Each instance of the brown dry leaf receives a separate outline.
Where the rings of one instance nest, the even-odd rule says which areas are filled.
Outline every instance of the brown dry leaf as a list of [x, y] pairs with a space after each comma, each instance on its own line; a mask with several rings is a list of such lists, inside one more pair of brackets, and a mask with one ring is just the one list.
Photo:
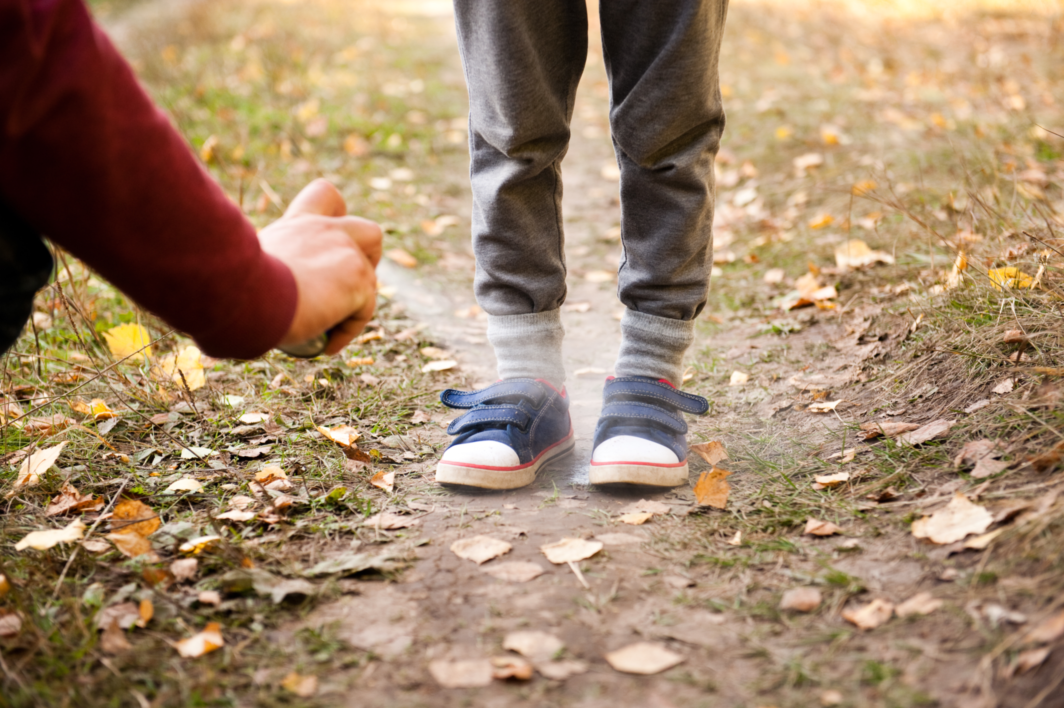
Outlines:
[[536, 563], [521, 561], [512, 561], [496, 564], [492, 564], [483, 568], [483, 572], [501, 581], [519, 583], [531, 581], [546, 571]]
[[696, 453], [707, 463], [714, 466], [720, 461], [728, 459], [728, 455], [722, 442], [718, 441], [711, 441], [706, 443], [702, 443], [690, 446], [690, 450]]
[[640, 499], [639, 501], [629, 504], [622, 509], [620, 513], [636, 513], [643, 512], [662, 515], [669, 514], [672, 508], [668, 505], [655, 500]]
[[152, 601], [146, 598], [141, 600], [138, 608], [139, 620], [136, 624], [140, 627], [145, 627], [147, 624], [154, 616], [154, 607]]
[[162, 494], [193, 493], [197, 493], [203, 490], [203, 484], [193, 478], [185, 476], [169, 485], [167, 488], [162, 491]]
[[834, 253], [838, 269], [843, 272], [852, 269], [861, 269], [879, 263], [890, 265], [894, 263], [894, 257], [885, 252], [872, 250], [864, 241], [855, 239], [842, 244], [836, 248]]
[[1027, 335], [1021, 330], [1007, 330], [1003, 336], [1001, 342], [1010, 344], [1023, 343], [1028, 341]]
[[16, 612], [9, 612], [0, 608], [0, 637], [10, 637], [15, 636], [20, 632], [22, 624], [22, 617]]
[[714, 467], [711, 471], [702, 473], [694, 488], [697, 504], [725, 510], [730, 493], [730, 486], [726, 478], [733, 473], [722, 469]]
[[370, 479], [370, 484], [383, 490], [390, 493], [394, 490], [395, 475], [394, 471], [385, 472], [383, 471], [379, 471]]
[[[39, 484], [40, 476], [53, 466], [67, 443], [64, 441], [55, 446], [35, 451], [27, 456], [23, 461], [14, 485], [14, 490]], [[13, 496], [13, 491], [8, 497]]]
[[883, 436], [890, 438], [896, 437], [901, 434], [916, 430], [920, 428], [918, 424], [899, 422], [868, 422], [861, 425], [860, 428], [864, 433], [864, 439], [868, 440]]
[[779, 605], [779, 609], [784, 610], [792, 610], [805, 613], [815, 610], [822, 603], [822, 595], [819, 589], [812, 587], [799, 587], [792, 588], [784, 592]]
[[436, 373], [450, 370], [458, 366], [458, 362], [453, 359], [447, 359], [445, 360], [438, 360], [427, 363], [423, 366], [421, 368], [422, 373]]
[[487, 536], [480, 535], [456, 541], [450, 546], [450, 550], [461, 558], [474, 561], [479, 565], [487, 561], [510, 552], [512, 545], [504, 541]]
[[622, 515], [617, 519], [622, 523], [633, 525], [642, 525], [651, 519], [654, 515], [648, 512], [641, 512], [637, 513], [631, 513]]
[[826, 413], [835, 412], [838, 405], [844, 401], [841, 398], [840, 400], [830, 401], [815, 402], [809, 405], [806, 409], [807, 412], [814, 413]]
[[546, 678], [557, 681], [562, 681], [567, 679], [572, 676], [582, 674], [587, 672], [589, 667], [587, 663], [579, 660], [559, 660], [539, 663], [534, 667], [542, 675]]
[[489, 685], [493, 679], [493, 667], [490, 661], [486, 659], [470, 659], [457, 661], [439, 660], [430, 662], [429, 671], [433, 678], [444, 688], [464, 688], [483, 687]]
[[251, 521], [257, 516], [256, 512], [237, 509], [231, 509], [216, 516], [216, 519], [242, 522]]
[[395, 530], [415, 526], [420, 524], [420, 520], [410, 517], [388, 512], [381, 512], [366, 519], [363, 523], [364, 526], [381, 530]]
[[105, 628], [100, 638], [100, 646], [103, 652], [110, 655], [117, 655], [132, 649], [132, 645], [127, 639], [124, 631], [120, 628], [116, 619], [112, 619], [110, 623]]
[[927, 615], [939, 609], [944, 604], [943, 600], [935, 598], [928, 592], [922, 592], [915, 595], [908, 600], [898, 605], [895, 609], [896, 614], [901, 618], [917, 615]]
[[198, 560], [193, 558], [174, 560], [170, 567], [171, 572], [177, 582], [183, 582], [194, 578], [198, 568]]
[[917, 538], [926, 538], [934, 543], [942, 545], [956, 542], [972, 534], [982, 534], [993, 522], [993, 516], [988, 510], [973, 503], [962, 492], [957, 492], [947, 506], [912, 523], [912, 535]]
[[894, 605], [889, 601], [877, 598], [867, 605], [843, 610], [842, 617], [859, 628], [865, 630], [873, 629], [887, 622], [894, 613]]
[[11, 588], [10, 582], [9, 582], [4, 574], [0, 574], [0, 599], [7, 595]]
[[1064, 611], [1061, 611], [1047, 618], [1031, 629], [1023, 639], [1023, 644], [1048, 644], [1054, 642], [1064, 636]]
[[1040, 666], [1050, 654], [1052, 649], [1048, 647], [1043, 648], [1027, 650], [1018, 654], [1014, 662], [1010, 667], [1010, 673], [1014, 675], [1020, 675]]
[[603, 548], [603, 543], [599, 541], [593, 541], [576, 538], [563, 538], [561, 541], [541, 546], [540, 549], [550, 562], [554, 564], [564, 564], [584, 560], [594, 555]]
[[318, 690], [318, 680], [316, 676], [310, 675], [302, 675], [295, 672], [291, 672], [282, 680], [281, 685], [285, 690], [293, 694], [302, 698], [308, 698], [314, 696]]
[[803, 532], [804, 535], [827, 536], [838, 534], [842, 532], [841, 528], [833, 523], [812, 518], [809, 518]]
[[130, 533], [145, 537], [154, 533], [161, 525], [161, 521], [156, 513], [148, 506], [139, 500], [131, 499], [123, 499], [116, 504], [110, 522], [113, 533], [125, 534]]
[[92, 553], [100, 554], [111, 550], [111, 545], [100, 539], [93, 538], [83, 541], [81, 545], [86, 550]]
[[323, 426], [317, 426], [317, 430], [328, 439], [344, 447], [351, 447], [355, 442], [361, 438], [361, 434], [354, 428], [349, 426], [341, 426], [330, 429]]
[[983, 550], [989, 546], [991, 542], [1003, 533], [1006, 529], [997, 529], [997, 530], [986, 533], [967, 539], [964, 544], [964, 549]]
[[684, 661], [684, 657], [669, 650], [658, 644], [647, 642], [639, 642], [606, 654], [605, 658], [612, 668], [619, 672], [643, 675], [650, 675], [659, 673], [675, 666]]
[[951, 429], [956, 421], [939, 419], [926, 424], [915, 430], [898, 435], [896, 439], [900, 442], [910, 445], [915, 446], [946, 435]]
[[749, 379], [749, 375], [739, 371], [732, 371], [728, 386], [740, 386], [746, 384]]
[[1003, 395], [1009, 393], [1014, 390], [1014, 379], [1010, 378], [1006, 378], [1000, 382], [992, 389], [992, 393]]
[[546, 632], [538, 631], [516, 631], [506, 635], [503, 642], [503, 648], [512, 651], [516, 652], [538, 664], [550, 660], [561, 652], [565, 646], [564, 642], [555, 636]]
[[152, 552], [153, 548], [149, 539], [134, 533], [123, 533], [115, 532], [106, 536], [122, 554], [128, 557], [133, 558]]
[[406, 250], [399, 248], [394, 248], [385, 252], [384, 256], [402, 267], [411, 269], [416, 268], [419, 264], [418, 260]]
[[986, 439], [968, 441], [954, 460], [954, 466], [959, 467], [965, 464], [974, 464], [971, 476], [975, 478], [984, 478], [999, 473], [1009, 466], [1009, 463], [997, 459], [1003, 452], [999, 442]]
[[127, 630], [137, 625], [141, 620], [140, 608], [138, 604], [131, 602], [125, 602], [107, 606], [98, 612], [94, 621], [97, 630], [105, 629], [113, 622], [117, 623], [120, 629]]
[[532, 663], [524, 659], [511, 656], [503, 656], [501, 657], [494, 657], [490, 660], [493, 667], [493, 677], [499, 680], [514, 679], [527, 681], [533, 677], [534, 670]]
[[183, 658], [196, 658], [222, 647], [225, 643], [218, 623], [212, 622], [207, 624], [204, 630], [186, 639], [175, 642], [174, 647]]
[[726, 542], [729, 545], [739, 547], [742, 545], [742, 531], [736, 531], [735, 535]]
[[263, 468], [255, 473], [255, 480], [259, 483], [264, 486], [268, 485], [276, 481], [283, 480], [288, 481], [288, 476], [280, 466], [271, 465]]
[[45, 516], [53, 516], [73, 511], [99, 511], [104, 505], [104, 500], [95, 498], [92, 494], [82, 495], [70, 482], [65, 482], [58, 494], [45, 509]]
[[29, 548], [43, 551], [51, 548], [61, 543], [68, 543], [80, 540], [83, 536], [86, 526], [78, 518], [65, 527], [60, 529], [31, 532], [15, 545], [15, 549], [19, 551]]
[[1036, 471], [1044, 473], [1051, 471], [1059, 464], [1064, 456], [1064, 441], [1061, 441], [1045, 452], [1029, 459], [1029, 463]]
[[847, 471], [829, 475], [819, 475], [815, 476], [815, 483], [814, 488], [820, 489], [837, 487], [850, 480], [850, 475]]
[[78, 427], [77, 421], [62, 414], [55, 414], [50, 416], [32, 417], [28, 418], [24, 423], [22, 428], [25, 433], [47, 437], [58, 433], [72, 426]]

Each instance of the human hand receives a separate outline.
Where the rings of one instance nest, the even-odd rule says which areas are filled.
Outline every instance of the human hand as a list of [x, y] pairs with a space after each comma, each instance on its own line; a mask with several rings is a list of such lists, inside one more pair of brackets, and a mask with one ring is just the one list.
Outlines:
[[375, 269], [381, 257], [382, 231], [376, 223], [346, 214], [346, 206], [340, 192], [326, 180], [318, 179], [307, 186], [296, 196], [282, 217], [262, 230], [258, 235], [263, 250], [286, 264], [294, 275], [298, 290], [298, 306], [290, 328], [280, 345], [293, 345], [305, 342], [332, 329], [324, 354], [337, 354], [362, 330], [373, 315], [376, 298], [376, 282]]

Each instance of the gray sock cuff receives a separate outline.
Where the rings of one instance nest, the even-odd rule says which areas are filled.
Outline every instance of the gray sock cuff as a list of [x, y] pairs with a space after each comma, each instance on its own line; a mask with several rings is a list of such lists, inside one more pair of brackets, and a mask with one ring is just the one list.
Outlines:
[[543, 378], [559, 389], [564, 385], [565, 373], [562, 357], [562, 344], [564, 333], [559, 309], [538, 313], [498, 316], [488, 315], [487, 336], [495, 351], [500, 378]]
[[617, 376], [643, 376], [666, 379], [679, 388], [682, 384], [684, 355], [694, 339], [694, 321], [675, 320], [626, 309], [621, 321], [622, 340], [616, 368]]

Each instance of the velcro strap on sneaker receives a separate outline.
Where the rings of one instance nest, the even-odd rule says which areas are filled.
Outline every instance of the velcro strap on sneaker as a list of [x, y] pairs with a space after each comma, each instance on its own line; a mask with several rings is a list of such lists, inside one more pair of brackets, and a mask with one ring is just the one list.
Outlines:
[[448, 407], [456, 409], [471, 409], [481, 404], [495, 400], [514, 397], [519, 397], [528, 400], [534, 408], [538, 408], [547, 395], [544, 387], [533, 379], [515, 379], [499, 382], [478, 391], [466, 392], [450, 389], [443, 391], [440, 396], [441, 402]]
[[686, 422], [679, 416], [657, 406], [650, 404], [632, 401], [610, 403], [604, 406], [599, 419], [608, 419], [631, 420], [636, 419], [653, 421], [678, 434], [686, 434], [688, 430]]
[[531, 417], [529, 413], [515, 405], [499, 405], [497, 406], [482, 406], [452, 421], [447, 430], [449, 435], [457, 435], [468, 428], [481, 426], [487, 424], [513, 424], [525, 430], [531, 421]]
[[636, 399], [645, 401], [649, 403], [662, 402], [687, 413], [697, 415], [703, 415], [708, 411], [709, 405], [705, 398], [679, 391], [667, 384], [639, 378], [627, 377], [619, 377], [608, 381], [605, 387], [604, 396], [607, 404], [619, 398], [630, 400]]

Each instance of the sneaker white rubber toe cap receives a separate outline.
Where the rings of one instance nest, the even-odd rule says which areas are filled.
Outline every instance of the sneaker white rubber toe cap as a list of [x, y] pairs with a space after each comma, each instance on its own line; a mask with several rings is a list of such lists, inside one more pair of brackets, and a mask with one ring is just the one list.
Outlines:
[[593, 452], [592, 461], [596, 463], [632, 463], [658, 465], [678, 464], [679, 460], [674, 452], [668, 448], [658, 443], [633, 436], [621, 435], [604, 440]]
[[689, 471], [687, 460], [680, 461], [675, 453], [666, 446], [639, 437], [620, 435], [604, 441], [594, 449], [590, 466], [589, 481], [593, 484], [632, 484], [662, 487], [675, 487], [687, 483]]
[[495, 468], [513, 468], [521, 465], [517, 452], [507, 445], [496, 441], [476, 441], [453, 446], [447, 449], [442, 457], [441, 462], [453, 464]]

